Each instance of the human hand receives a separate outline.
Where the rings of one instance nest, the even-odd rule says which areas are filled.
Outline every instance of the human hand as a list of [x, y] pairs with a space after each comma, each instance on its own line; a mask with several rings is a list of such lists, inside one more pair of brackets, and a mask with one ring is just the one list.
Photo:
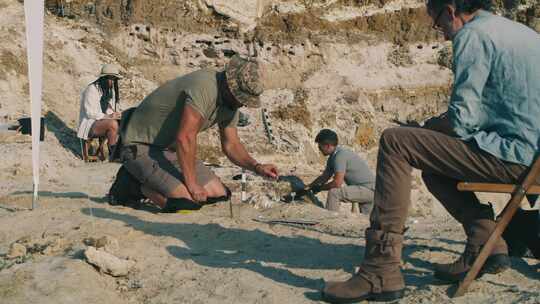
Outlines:
[[255, 173], [256, 173], [260, 175], [274, 179], [276, 179], [280, 176], [275, 165], [271, 164], [257, 164], [254, 169]]
[[111, 113], [105, 116], [108, 119], [112, 119], [119, 120], [121, 117], [121, 112], [115, 112]]
[[453, 130], [447, 115], [448, 114], [444, 113], [442, 115], [435, 117], [433, 117], [425, 121], [423, 127], [425, 129], [441, 132], [448, 135], [453, 136], [454, 136]]
[[208, 194], [204, 187], [201, 186], [197, 184], [192, 184], [194, 185], [188, 185], [187, 188], [191, 195], [194, 201], [199, 202], [206, 202]]

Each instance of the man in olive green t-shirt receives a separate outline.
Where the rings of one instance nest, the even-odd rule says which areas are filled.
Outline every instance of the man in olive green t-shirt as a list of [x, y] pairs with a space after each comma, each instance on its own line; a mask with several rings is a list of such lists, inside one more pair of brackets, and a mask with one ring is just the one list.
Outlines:
[[196, 159], [197, 141], [197, 134], [217, 124], [219, 128], [222, 151], [236, 165], [274, 179], [278, 177], [277, 168], [272, 164], [261, 164], [251, 157], [239, 139], [236, 126], [238, 122], [238, 109], [243, 106], [254, 107], [260, 106], [259, 96], [263, 91], [260, 79], [260, 70], [256, 61], [244, 59], [236, 55], [231, 60], [223, 72], [204, 69], [177, 78], [166, 83], [147, 96], [122, 125], [121, 135], [123, 147], [120, 153], [125, 168], [142, 184], [141, 189], [143, 195], [148, 198], [165, 212], [172, 212], [182, 209], [199, 209], [202, 205], [230, 195], [229, 191], [212, 171]]

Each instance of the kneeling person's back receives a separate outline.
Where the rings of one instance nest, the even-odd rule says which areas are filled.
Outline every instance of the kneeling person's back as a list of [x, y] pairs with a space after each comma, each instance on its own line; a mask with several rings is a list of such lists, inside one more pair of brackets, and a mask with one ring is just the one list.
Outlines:
[[330, 156], [327, 162], [327, 168], [333, 172], [344, 172], [345, 174], [344, 180], [347, 185], [360, 185], [374, 190], [374, 176], [367, 164], [359, 155], [347, 147], [338, 145], [334, 154]]
[[219, 73], [209, 69], [203, 69], [171, 80], [155, 90], [142, 101], [133, 114], [128, 124], [122, 134], [123, 144], [141, 143], [165, 148], [174, 146], [175, 138], [180, 122], [181, 114], [187, 103], [198, 112], [205, 121], [200, 131], [203, 131], [218, 123], [220, 127], [235, 126], [238, 120], [237, 111], [225, 106], [219, 91], [218, 79]]

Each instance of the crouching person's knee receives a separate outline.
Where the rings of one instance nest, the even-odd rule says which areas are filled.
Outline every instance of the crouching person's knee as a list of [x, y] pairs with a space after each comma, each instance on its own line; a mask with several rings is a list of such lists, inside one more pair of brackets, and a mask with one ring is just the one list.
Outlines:
[[220, 197], [227, 196], [228, 192], [227, 193], [228, 189], [218, 178], [214, 178], [208, 182], [204, 187], [208, 194], [208, 197]]
[[162, 212], [167, 213], [173, 213], [182, 210], [198, 210], [205, 206], [229, 200], [231, 196], [231, 191], [227, 187], [222, 184], [220, 180], [216, 178], [211, 180], [211, 181], [203, 186], [207, 192], [207, 200], [204, 202], [197, 202], [193, 201], [186, 187], [182, 185], [167, 195], [167, 199], [164, 208], [162, 208]]
[[328, 197], [330, 197], [338, 199], [340, 198], [340, 190], [342, 189], [338, 188], [333, 188], [328, 191]]
[[328, 191], [328, 194], [326, 208], [327, 209], [331, 211], [339, 211], [340, 202], [342, 197], [341, 196], [341, 189], [339, 188], [333, 188]]

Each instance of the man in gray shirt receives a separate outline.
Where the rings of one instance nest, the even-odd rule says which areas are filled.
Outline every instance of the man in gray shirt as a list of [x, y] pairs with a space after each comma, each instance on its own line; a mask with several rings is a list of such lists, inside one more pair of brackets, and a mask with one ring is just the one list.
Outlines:
[[[352, 203], [358, 203], [362, 206], [361, 212], [365, 214], [369, 213], [373, 203], [374, 191], [374, 177], [366, 162], [355, 153], [347, 148], [338, 145], [338, 139], [337, 135], [334, 131], [327, 129], [323, 129], [318, 134], [315, 139], [322, 154], [329, 157], [324, 172], [308, 186], [315, 192], [325, 190], [329, 191], [325, 208], [329, 210], [338, 212], [341, 201]], [[328, 182], [331, 177], [332, 181]]]

